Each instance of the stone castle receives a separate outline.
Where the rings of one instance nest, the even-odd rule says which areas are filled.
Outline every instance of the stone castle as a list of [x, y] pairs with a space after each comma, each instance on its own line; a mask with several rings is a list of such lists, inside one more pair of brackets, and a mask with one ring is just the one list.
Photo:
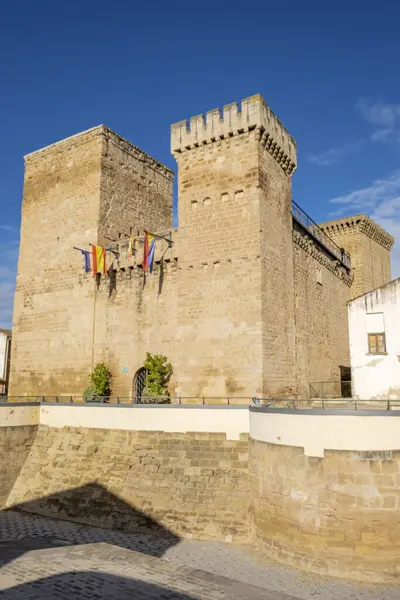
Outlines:
[[[103, 125], [56, 143], [26, 156], [20, 251], [14, 311], [13, 338], [9, 395], [82, 395], [90, 373], [96, 362], [107, 362], [113, 374], [113, 394], [125, 397], [136, 396], [135, 382], [147, 352], [166, 354], [174, 369], [169, 391], [175, 396], [239, 397], [268, 396], [308, 398], [313, 382], [340, 381], [340, 374], [350, 365], [346, 301], [390, 281], [390, 252], [394, 239], [364, 214], [317, 225], [292, 201], [291, 177], [297, 166], [295, 142], [258, 94], [222, 108], [171, 126], [171, 149], [178, 165], [178, 229], [171, 229], [174, 172]], [[105, 245], [111, 272], [98, 281], [82, 270], [82, 255], [73, 248], [90, 249], [90, 244]], [[144, 230], [158, 233], [154, 273], [150, 276], [142, 271]], [[127, 256], [129, 236], [136, 237], [134, 257]]]

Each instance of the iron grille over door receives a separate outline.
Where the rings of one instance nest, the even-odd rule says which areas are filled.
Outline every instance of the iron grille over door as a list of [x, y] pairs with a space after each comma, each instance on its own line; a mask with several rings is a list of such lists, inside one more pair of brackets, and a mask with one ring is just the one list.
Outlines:
[[146, 380], [148, 372], [148, 370], [143, 367], [137, 371], [135, 378], [134, 387], [134, 391], [136, 399], [136, 402], [140, 402], [143, 394], [143, 392], [146, 386]]

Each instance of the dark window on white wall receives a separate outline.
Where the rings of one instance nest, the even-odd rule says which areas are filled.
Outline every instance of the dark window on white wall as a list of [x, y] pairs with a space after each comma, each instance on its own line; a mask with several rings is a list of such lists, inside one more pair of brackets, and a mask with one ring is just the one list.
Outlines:
[[368, 354], [386, 354], [386, 344], [385, 333], [368, 333]]

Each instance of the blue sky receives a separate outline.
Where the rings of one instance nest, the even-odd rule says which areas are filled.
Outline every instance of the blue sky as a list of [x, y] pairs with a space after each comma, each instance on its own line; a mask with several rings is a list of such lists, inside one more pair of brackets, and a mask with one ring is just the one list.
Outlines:
[[[65, 137], [101, 123], [107, 125], [172, 168], [176, 168], [169, 152], [169, 124], [260, 92], [298, 143], [298, 169], [293, 178], [293, 198], [317, 221], [351, 213], [366, 212], [396, 236], [400, 236], [400, 82], [398, 75], [400, 48], [398, 29], [400, 6], [393, 0], [376, 3], [356, 0], [331, 3], [291, 0], [280, 3], [254, 0], [250, 2], [150, 2], [87, 0], [18, 0], [0, 3], [0, 215], [0, 326], [10, 326], [17, 254], [23, 178], [23, 155]], [[400, 252], [394, 251], [393, 276], [400, 276]]]

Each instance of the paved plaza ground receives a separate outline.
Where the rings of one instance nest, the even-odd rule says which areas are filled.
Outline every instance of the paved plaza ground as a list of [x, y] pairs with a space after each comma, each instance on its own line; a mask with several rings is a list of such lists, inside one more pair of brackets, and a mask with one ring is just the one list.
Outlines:
[[371, 587], [305, 575], [293, 569], [288, 569], [273, 563], [265, 564], [256, 556], [243, 549], [222, 543], [185, 540], [178, 542], [143, 534], [131, 534], [101, 529], [14, 511], [0, 512], [0, 598], [12, 600], [89, 600], [118, 599], [153, 600], [157, 598], [168, 600], [359, 600], [400, 600], [400, 588]]

